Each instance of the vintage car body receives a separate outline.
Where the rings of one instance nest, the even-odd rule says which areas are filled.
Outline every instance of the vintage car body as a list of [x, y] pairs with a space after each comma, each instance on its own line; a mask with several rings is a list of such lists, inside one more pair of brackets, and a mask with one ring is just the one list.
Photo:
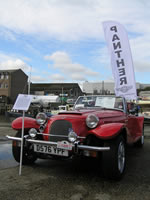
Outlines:
[[[71, 158], [75, 156], [85, 156], [94, 157], [101, 160], [103, 172], [107, 177], [115, 179], [120, 179], [124, 174], [126, 163], [126, 144], [135, 144], [140, 147], [142, 147], [144, 143], [144, 133], [143, 131], [144, 127], [143, 123], [144, 119], [142, 116], [136, 116], [133, 111], [128, 110], [128, 106], [126, 101], [123, 97], [105, 96], [84, 96], [78, 98], [74, 106], [74, 110], [62, 112], [49, 118], [43, 113], [39, 113], [35, 119], [25, 117], [24, 122], [24, 137], [23, 160], [22, 159], [23, 164], [31, 164], [38, 158], [60, 157]], [[20, 147], [22, 123], [22, 118], [18, 118], [12, 122], [12, 128], [18, 131], [15, 137], [6, 136], [13, 141], [13, 154], [16, 161], [20, 162]]]

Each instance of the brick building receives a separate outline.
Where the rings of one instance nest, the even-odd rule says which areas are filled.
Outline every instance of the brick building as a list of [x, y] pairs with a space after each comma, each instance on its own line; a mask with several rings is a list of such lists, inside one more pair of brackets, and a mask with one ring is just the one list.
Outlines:
[[11, 103], [14, 103], [19, 93], [23, 93], [25, 94], [27, 93], [27, 89], [28, 77], [21, 69], [18, 69], [14, 70], [0, 70], [0, 96], [3, 96], [8, 97]]

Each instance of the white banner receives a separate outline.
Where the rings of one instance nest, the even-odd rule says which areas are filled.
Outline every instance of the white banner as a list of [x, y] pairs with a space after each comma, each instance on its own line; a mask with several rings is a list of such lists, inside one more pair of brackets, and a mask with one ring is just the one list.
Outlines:
[[111, 59], [112, 71], [114, 76], [115, 84], [115, 92], [116, 96], [121, 96], [127, 98], [125, 99], [135, 100], [137, 97], [136, 89], [136, 85], [134, 71], [133, 65], [131, 52], [129, 43], [128, 36], [124, 28], [120, 23], [112, 21], [106, 21], [102, 23], [104, 24], [103, 25], [106, 41], [111, 55]]

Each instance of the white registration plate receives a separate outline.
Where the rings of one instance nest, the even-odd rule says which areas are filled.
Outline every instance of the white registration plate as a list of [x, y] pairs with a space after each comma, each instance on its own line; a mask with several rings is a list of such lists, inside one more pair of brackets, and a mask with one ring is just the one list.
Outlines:
[[63, 156], [68, 156], [68, 150], [60, 148], [56, 147], [58, 146], [54, 146], [39, 144], [34, 144], [34, 151], [36, 152], [49, 154]]

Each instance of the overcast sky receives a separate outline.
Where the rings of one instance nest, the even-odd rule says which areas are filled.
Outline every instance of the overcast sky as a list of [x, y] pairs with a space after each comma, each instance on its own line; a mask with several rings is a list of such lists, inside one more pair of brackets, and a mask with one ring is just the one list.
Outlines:
[[107, 48], [102, 25], [102, 21], [112, 20], [121, 23], [125, 28], [128, 34], [132, 55], [135, 73], [135, 78], [137, 82], [144, 83], [150, 83], [150, 0], [42, 0], [0, 0], [0, 69], [7, 69], [22, 68], [28, 76], [31, 74], [31, 82], [76, 82], [81, 83], [85, 81], [93, 82], [106, 81], [112, 81], [113, 79], [110, 63], [110, 56]]

